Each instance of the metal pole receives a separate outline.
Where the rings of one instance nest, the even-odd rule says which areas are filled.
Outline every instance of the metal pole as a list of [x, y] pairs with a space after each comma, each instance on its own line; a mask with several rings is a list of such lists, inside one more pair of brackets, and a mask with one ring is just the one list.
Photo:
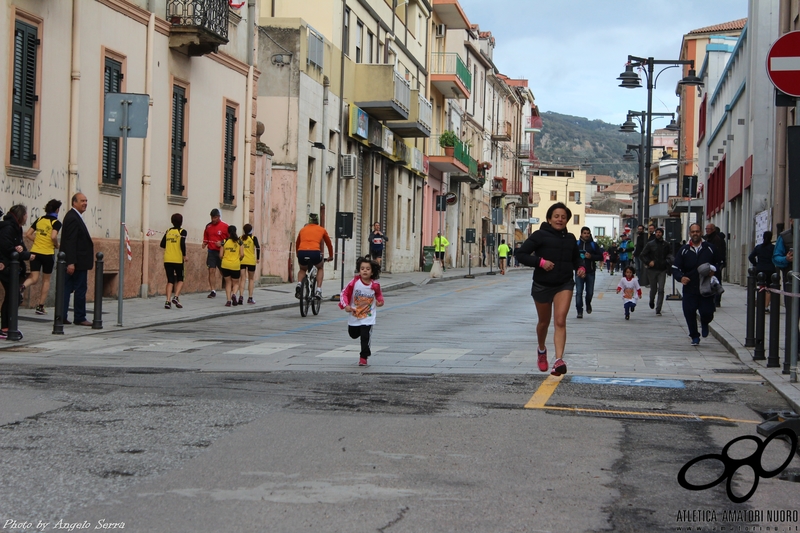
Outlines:
[[471, 245], [472, 243], [470, 241], [468, 248], [468, 275], [464, 276], [467, 278], [474, 278], [474, 277], [471, 273]]
[[341, 265], [340, 278], [341, 276], [340, 287], [340, 293], [343, 292], [344, 287], [345, 267], [345, 251], [346, 239], [342, 238]]
[[648, 72], [647, 79], [647, 136], [646, 143], [647, 145], [645, 159], [644, 193], [643, 218], [639, 223], [646, 226], [649, 222], [649, 190], [650, 172], [652, 152], [652, 102], [654, 67], [654, 58], [650, 57], [647, 61]]
[[124, 263], [126, 256], [125, 229], [126, 187], [127, 161], [128, 149], [127, 151], [128, 133], [128, 124], [129, 106], [133, 103], [129, 100], [122, 101], [123, 109], [123, 122], [122, 126], [123, 152], [121, 180], [120, 228], [119, 265], [118, 304], [118, 326], [123, 326], [123, 308], [124, 286]]
[[65, 252], [59, 252], [57, 256], [56, 273], [55, 299], [54, 314], [54, 322], [52, 334], [60, 335], [64, 335], [63, 326], [63, 318], [67, 311], [64, 307], [64, 299], [66, 268]]
[[756, 322], [755, 335], [755, 346], [753, 358], [754, 361], [765, 360], [764, 338], [765, 336], [765, 299], [766, 275], [762, 272], [757, 275], [758, 294], [757, 295]]
[[16, 251], [11, 254], [9, 291], [11, 293], [4, 296], [8, 302], [7, 308], [9, 316], [8, 320], [7, 340], [17, 341], [22, 339], [22, 334], [19, 332], [18, 327], [19, 288], [19, 255]]
[[644, 192], [645, 188], [644, 163], [644, 155], [642, 152], [645, 148], [645, 127], [644, 120], [646, 120], [646, 116], [642, 116], [642, 121], [640, 125], [641, 135], [641, 141], [639, 147], [638, 159], [639, 169], [639, 175], [638, 186], [639, 184], [638, 198], [639, 207], [637, 214], [639, 220], [639, 224], [643, 224], [644, 216]]
[[[777, 294], [772, 294], [770, 302], [769, 339], [769, 343], [767, 367], [780, 367], [779, 354], [780, 318], [780, 299]], [[771, 277], [771, 283], [770, 288], [780, 290], [780, 274], [774, 272]]]
[[747, 288], [746, 293], [747, 297], [746, 306], [746, 326], [745, 347], [755, 347], [755, 341], [754, 333], [755, 329], [755, 322], [756, 286], [756, 270], [753, 266], [748, 269], [747, 282]]
[[95, 285], [94, 308], [92, 329], [103, 329], [102, 320], [103, 281], [104, 262], [103, 259], [104, 255], [101, 251], [96, 253], [95, 272]]
[[692, 201], [693, 181], [693, 175], [689, 175], [689, 195], [687, 211], [687, 225], [686, 223], [687, 231], [687, 242], [689, 239], [689, 227], [691, 224], [691, 205]]
[[[798, 324], [800, 316], [800, 298], [796, 297], [792, 297], [791, 318], [791, 344], [789, 353], [790, 355], [790, 382], [797, 383], [798, 336]], [[792, 265], [792, 293], [797, 294], [800, 290], [800, 281], [797, 276], [800, 269], [800, 236], [800, 218], [793, 219], [793, 249], [794, 253]], [[800, 125], [800, 117], [796, 112], [795, 117], [795, 126]], [[796, 109], [800, 108], [800, 98], [796, 100]]]

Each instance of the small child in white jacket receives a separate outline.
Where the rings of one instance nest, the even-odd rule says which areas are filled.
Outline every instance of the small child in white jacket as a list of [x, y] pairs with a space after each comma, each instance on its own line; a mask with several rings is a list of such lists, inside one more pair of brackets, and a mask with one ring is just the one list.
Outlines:
[[616, 290], [618, 295], [621, 291], [624, 304], [625, 316], [626, 321], [630, 319], [630, 313], [634, 311], [639, 298], [643, 295], [638, 280], [635, 276], [635, 268], [631, 266], [627, 266], [624, 272], [624, 276], [621, 280]]
[[349, 313], [348, 324], [348, 334], [352, 339], [361, 338], [361, 348], [359, 366], [367, 366], [371, 351], [371, 339], [372, 329], [376, 321], [377, 307], [384, 306], [384, 299], [379, 283], [375, 280], [379, 279], [380, 267], [376, 261], [360, 256], [356, 261], [356, 276], [343, 290], [340, 296], [339, 307]]

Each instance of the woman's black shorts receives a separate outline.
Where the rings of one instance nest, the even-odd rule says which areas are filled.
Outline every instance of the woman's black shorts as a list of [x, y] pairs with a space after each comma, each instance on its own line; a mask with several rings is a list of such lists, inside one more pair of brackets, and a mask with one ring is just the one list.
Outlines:
[[552, 303], [556, 294], [563, 291], [574, 291], [575, 283], [574, 279], [571, 279], [562, 285], [553, 287], [540, 285], [534, 281], [532, 285], [531, 295], [536, 303]]
[[164, 263], [168, 283], [173, 284], [184, 281], [184, 263]]
[[240, 270], [233, 270], [222, 268], [221, 269], [220, 269], [222, 273], [223, 277], [224, 278], [229, 277], [233, 279], [240, 279]]
[[30, 261], [31, 272], [37, 272], [41, 270], [44, 274], [52, 274], [54, 266], [54, 255], [49, 255], [35, 254], [35, 258]]
[[256, 265], [241, 265], [241, 269], [243, 270], [247, 269], [246, 270], [250, 272], [255, 272], [256, 268]]

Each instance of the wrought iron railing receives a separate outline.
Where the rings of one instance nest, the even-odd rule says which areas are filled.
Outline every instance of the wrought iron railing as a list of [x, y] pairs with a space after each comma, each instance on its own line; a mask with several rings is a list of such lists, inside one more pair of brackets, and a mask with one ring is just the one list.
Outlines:
[[468, 91], [471, 91], [471, 86], [472, 76], [469, 70], [459, 54], [455, 53], [431, 53], [431, 74], [449, 74], [456, 75], [464, 85]]
[[173, 26], [202, 28], [215, 35], [227, 43], [228, 37], [228, 19], [229, 5], [228, 0], [167, 0], [167, 19]]

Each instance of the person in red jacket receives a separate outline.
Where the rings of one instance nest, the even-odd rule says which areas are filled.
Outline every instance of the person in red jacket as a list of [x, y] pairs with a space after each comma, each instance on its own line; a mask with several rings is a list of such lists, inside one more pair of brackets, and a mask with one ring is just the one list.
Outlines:
[[210, 212], [211, 220], [206, 226], [204, 231], [202, 247], [208, 250], [207, 260], [208, 274], [208, 279], [210, 291], [208, 298], [212, 298], [216, 297], [216, 272], [221, 269], [221, 259], [219, 253], [221, 247], [228, 238], [228, 224], [222, 221], [219, 209], [215, 208]]

